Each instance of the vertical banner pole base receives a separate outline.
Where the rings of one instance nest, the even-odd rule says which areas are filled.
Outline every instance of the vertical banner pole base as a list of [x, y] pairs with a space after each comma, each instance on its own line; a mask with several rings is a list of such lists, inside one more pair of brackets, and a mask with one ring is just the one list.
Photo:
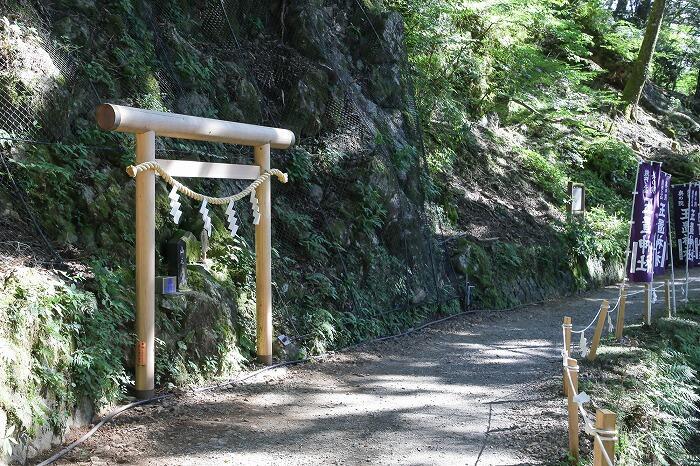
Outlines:
[[618, 311], [617, 315], [616, 328], [615, 336], [618, 341], [622, 339], [624, 328], [624, 321], [626, 304], [626, 300], [627, 294], [625, 281], [622, 282], [620, 289], [620, 299]]
[[644, 308], [643, 321], [645, 325], [650, 325], [651, 309], [651, 287], [649, 283], [644, 283]]
[[[568, 358], [570, 354], [571, 349], [572, 329], [572, 318], [568, 316], [563, 317], [564, 339], [564, 350]], [[563, 392], [566, 397], [568, 393], [568, 384], [566, 372], [565, 372], [563, 380]], [[565, 367], [565, 371], [568, 370]]]

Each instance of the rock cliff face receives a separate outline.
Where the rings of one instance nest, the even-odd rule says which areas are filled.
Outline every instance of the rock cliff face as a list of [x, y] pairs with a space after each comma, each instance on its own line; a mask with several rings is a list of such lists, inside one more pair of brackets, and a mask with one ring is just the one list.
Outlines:
[[[440, 211], [426, 202], [433, 190], [422, 155], [422, 142], [405, 52], [402, 19], [398, 14], [379, 11], [365, 0], [184, 1], [102, 0], [0, 1], [0, 132], [4, 138], [0, 209], [0, 253], [25, 267], [0, 269], [5, 286], [1, 292], [0, 348], [9, 347], [17, 357], [7, 364], [30, 367], [0, 379], [0, 411], [21, 432], [24, 445], [14, 453], [18, 460], [35, 453], [27, 444], [59, 438], [73, 421], [72, 411], [83, 399], [97, 405], [112, 403], [129, 390], [133, 341], [133, 182], [123, 171], [133, 160], [133, 141], [127, 136], [97, 131], [93, 107], [105, 102], [292, 129], [299, 143], [290, 150], [273, 152], [273, 166], [289, 172], [290, 184], [273, 186], [274, 331], [290, 336], [294, 345], [277, 349], [279, 357], [292, 357], [399, 330], [435, 312], [453, 312], [463, 305], [465, 275], [478, 283], [477, 295], [486, 307], [532, 300], [573, 287], [562, 245], [543, 241], [539, 248], [517, 249], [501, 243], [475, 248], [467, 236], [447, 235], [441, 230]], [[158, 302], [157, 383], [162, 387], [193, 382], [241, 368], [254, 354], [254, 265], [251, 216], [246, 202], [238, 206], [242, 224], [238, 238], [230, 238], [222, 209], [212, 209], [213, 229], [207, 261], [202, 264], [197, 253], [202, 224], [196, 203], [183, 200], [183, 219], [176, 227], [168, 216], [167, 186], [159, 181], [157, 210], [158, 274], [166, 274], [165, 246], [172, 237], [186, 237], [190, 250], [190, 291]], [[251, 164], [250, 152], [238, 147], [159, 139], [158, 157]], [[455, 206], [493, 230], [517, 224], [538, 228], [525, 211], [513, 220], [511, 210], [497, 218], [467, 203]], [[57, 265], [66, 272], [57, 275], [41, 270], [58, 283], [47, 298], [22, 298], [32, 286], [25, 268], [47, 269]], [[242, 182], [187, 181], [192, 188], [215, 195], [228, 195], [243, 188]], [[468, 148], [474, 158], [456, 163], [456, 178], [498, 149], [475, 140]], [[48, 337], [19, 339], [14, 325], [39, 308], [41, 317], [31, 321], [32, 335], [58, 335], [55, 345]], [[508, 186], [510, 171], [469, 182]], [[514, 270], [501, 274], [493, 264], [505, 257]], [[9, 237], [23, 248], [8, 248]]]
[[[299, 142], [292, 150], [273, 153], [273, 165], [290, 173], [290, 184], [273, 186], [273, 216], [275, 331], [292, 337], [294, 344], [279, 356], [291, 357], [397, 329], [425, 317], [439, 300], [445, 312], [460, 303], [452, 300], [462, 291], [450, 279], [449, 265], [423, 207], [426, 189], [412, 89], [407, 78], [401, 16], [377, 11], [362, 1], [120, 1], [58, 0], [47, 2], [2, 2], [0, 33], [0, 130], [4, 138], [3, 159], [6, 164], [0, 191], [4, 218], [14, 218], [0, 233], [3, 238], [21, 230], [20, 243], [32, 246], [17, 261], [39, 269], [48, 260], [69, 270], [67, 279], [59, 275], [50, 300], [4, 300], [2, 311], [9, 320], [38, 306], [45, 312], [36, 329], [52, 325], [63, 343], [50, 346], [33, 339], [17, 341], [10, 325], [0, 324], [0, 340], [28, 361], [30, 371], [2, 378], [0, 409], [22, 434], [23, 447], [15, 449], [14, 459], [23, 460], [52, 439], [56, 441], [73, 421], [71, 411], [85, 396], [98, 405], [114, 402], [130, 383], [133, 309], [133, 183], [123, 171], [133, 158], [130, 138], [96, 130], [93, 107], [104, 101], [154, 109], [293, 129]], [[191, 256], [190, 290], [178, 297], [158, 300], [158, 384], [185, 383], [238, 368], [254, 351], [254, 273], [250, 216], [243, 202], [240, 208], [243, 225], [236, 240], [228, 237], [223, 212], [212, 210], [214, 227], [207, 264]], [[195, 204], [184, 201], [182, 222], [176, 228], [168, 217], [166, 185], [158, 184], [157, 239], [162, 254], [168, 239], [185, 235], [191, 248], [197, 250], [202, 224]], [[162, 139], [158, 143], [159, 157], [251, 163], [249, 152], [239, 148]], [[191, 182], [196, 189], [221, 196], [241, 189], [242, 183]], [[7, 292], [32, 286], [16, 268], [3, 269]], [[74, 292], [91, 305], [55, 305]], [[166, 273], [165, 254], [158, 255], [158, 273]], [[39, 347], [51, 357], [36, 354]]]

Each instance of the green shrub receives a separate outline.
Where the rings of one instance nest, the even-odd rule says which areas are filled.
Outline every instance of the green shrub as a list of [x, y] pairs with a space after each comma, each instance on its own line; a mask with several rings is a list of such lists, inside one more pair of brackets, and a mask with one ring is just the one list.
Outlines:
[[537, 152], [526, 149], [521, 150], [523, 157], [523, 166], [540, 188], [550, 195], [561, 205], [566, 199], [566, 187], [568, 179], [564, 171], [554, 158], [546, 158]]
[[584, 260], [593, 258], [608, 261], [621, 262], [624, 258], [628, 233], [628, 220], [609, 214], [603, 209], [598, 207], [592, 207], [587, 211], [583, 220], [568, 222], [566, 226], [566, 234], [573, 253]]
[[585, 154], [585, 167], [595, 173], [603, 180], [608, 183], [619, 193], [626, 197], [630, 195], [634, 189], [636, 173], [638, 165], [638, 159], [635, 153], [624, 143], [618, 140], [610, 138], [598, 138], [591, 143], [587, 148]]

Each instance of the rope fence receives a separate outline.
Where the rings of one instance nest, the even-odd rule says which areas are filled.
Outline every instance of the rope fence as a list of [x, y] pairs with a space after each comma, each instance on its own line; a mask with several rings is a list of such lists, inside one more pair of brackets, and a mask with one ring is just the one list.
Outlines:
[[[642, 289], [628, 292], [626, 283], [621, 284], [620, 293], [612, 309], [608, 300], [603, 300], [597, 312], [589, 324], [575, 331], [571, 316], [563, 317], [562, 330], [563, 349], [561, 353], [563, 370], [563, 393], [567, 397], [569, 448], [570, 456], [578, 460], [579, 456], [579, 416], [583, 419], [583, 431], [593, 438], [594, 450], [594, 466], [613, 466], [615, 462], [614, 447], [618, 439], [616, 425], [617, 413], [597, 407], [594, 421], [583, 405], [590, 402], [595, 405], [588, 394], [578, 391], [578, 380], [579, 368], [578, 361], [571, 357], [572, 335], [580, 334], [578, 350], [582, 356], [591, 361], [595, 360], [606, 322], [610, 334], [614, 329], [616, 339], [621, 341], [624, 325], [624, 315], [627, 299], [632, 296], [644, 294], [644, 323], [648, 326], [651, 322], [651, 304], [656, 301], [653, 297], [659, 289], [665, 288], [665, 309], [667, 318], [673, 316], [670, 289], [676, 284], [667, 280], [657, 285], [646, 283]], [[595, 326], [594, 333], [590, 348], [587, 347], [585, 332]], [[611, 315], [617, 311], [617, 325], [612, 327]]]
[[[615, 331], [617, 340], [621, 339], [624, 326], [624, 314], [626, 302], [629, 297], [645, 293], [645, 299], [651, 301], [645, 305], [656, 302], [656, 292], [660, 289], [665, 288], [665, 297], [666, 308], [670, 316], [671, 303], [670, 300], [670, 284], [667, 279], [666, 282], [650, 288], [648, 292], [646, 288], [630, 292], [627, 291], [627, 285], [623, 284], [620, 288], [620, 293], [614, 305], [611, 309], [607, 301], [604, 302], [606, 308], [604, 314], [603, 311], [604, 306], [601, 306], [588, 325], [581, 329], [574, 330], [572, 323], [564, 324], [569, 334], [567, 341], [571, 342], [572, 335], [576, 334], [580, 335], [578, 345], [578, 349], [582, 357], [586, 357], [590, 352], [587, 347], [587, 340], [584, 333], [596, 325], [594, 339], [591, 348], [597, 348], [606, 320], [609, 334]], [[612, 322], [612, 315], [617, 311], [618, 312], [615, 326]], [[595, 351], [592, 358], [595, 359]], [[645, 324], [646, 320], [647, 316], [645, 314]], [[597, 342], [595, 336], [598, 335]]]
[[[594, 445], [594, 465], [603, 465], [614, 466], [614, 445], [617, 440], [616, 419], [616, 414], [611, 411], [597, 408], [595, 420], [593, 423], [583, 404], [591, 402], [590, 397], [584, 392], [578, 392], [578, 378], [579, 368], [578, 361], [570, 357], [570, 345], [572, 330], [571, 317], [566, 316], [562, 325], [564, 346], [562, 351], [564, 392], [568, 402], [568, 420], [569, 450], [570, 456], [579, 460], [579, 413], [583, 420], [585, 433], [593, 437]], [[595, 358], [595, 352], [599, 343], [602, 326], [608, 313], [609, 304], [607, 300], [604, 300], [597, 314], [598, 323], [592, 347], [587, 356]]]

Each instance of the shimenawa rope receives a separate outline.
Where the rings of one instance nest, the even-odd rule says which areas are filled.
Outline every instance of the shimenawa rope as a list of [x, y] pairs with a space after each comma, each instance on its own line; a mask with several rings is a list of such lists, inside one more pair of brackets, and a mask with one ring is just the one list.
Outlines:
[[288, 179], [287, 174], [277, 169], [266, 170], [246, 188], [238, 194], [225, 197], [212, 197], [197, 192], [193, 190], [176, 180], [165, 171], [157, 162], [150, 161], [135, 165], [131, 165], [126, 168], [127, 174], [134, 178], [140, 173], [146, 171], [154, 171], [163, 178], [164, 181], [177, 189], [177, 191], [195, 200], [200, 201], [206, 200], [208, 204], [221, 205], [227, 204], [232, 201], [237, 201], [247, 196], [258, 187], [266, 180], [275, 175], [279, 181], [283, 183], [287, 183]]

